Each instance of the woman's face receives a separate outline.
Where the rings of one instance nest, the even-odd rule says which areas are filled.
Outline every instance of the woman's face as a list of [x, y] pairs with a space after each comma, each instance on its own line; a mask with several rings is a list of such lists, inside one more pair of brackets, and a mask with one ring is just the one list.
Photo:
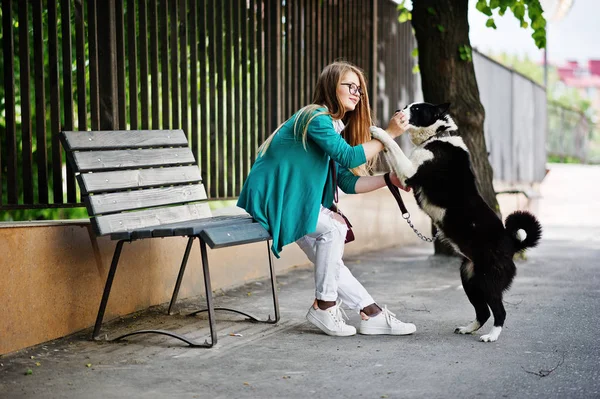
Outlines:
[[356, 107], [361, 98], [361, 91], [360, 82], [359, 78], [356, 73], [349, 71], [343, 75], [341, 80], [337, 88], [337, 95], [346, 112], [353, 111]]

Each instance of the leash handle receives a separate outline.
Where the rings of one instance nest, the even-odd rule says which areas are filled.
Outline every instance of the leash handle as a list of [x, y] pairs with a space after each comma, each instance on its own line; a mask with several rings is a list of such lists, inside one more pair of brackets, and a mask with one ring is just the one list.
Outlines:
[[400, 209], [402, 213], [402, 218], [409, 219], [410, 215], [400, 195], [399, 188], [392, 183], [390, 176], [390, 172], [384, 173], [384, 179], [388, 188], [396, 200]]

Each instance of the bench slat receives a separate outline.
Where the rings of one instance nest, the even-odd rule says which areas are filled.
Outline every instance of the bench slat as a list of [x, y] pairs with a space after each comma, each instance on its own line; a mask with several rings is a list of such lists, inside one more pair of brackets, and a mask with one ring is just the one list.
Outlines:
[[82, 172], [139, 168], [168, 165], [177, 165], [190, 164], [195, 162], [194, 156], [188, 147], [183, 148], [127, 150], [101, 151], [77, 152], [73, 154], [74, 160], [76, 164], [76, 171]]
[[182, 130], [130, 130], [126, 131], [120, 130], [116, 131], [67, 131], [63, 132], [63, 144], [65, 148], [74, 151], [83, 150], [106, 149], [133, 148], [166, 147], [188, 146], [187, 138]]
[[208, 244], [211, 249], [221, 248], [236, 245], [245, 244], [267, 240], [271, 238], [270, 234], [258, 223], [251, 223], [232, 226], [212, 227], [204, 229], [200, 234], [200, 237]]
[[164, 225], [139, 229], [128, 232], [117, 232], [111, 234], [111, 240], [130, 239], [135, 240], [140, 239], [156, 237], [189, 236], [193, 235], [197, 236], [200, 232], [206, 228], [211, 227], [227, 225], [234, 225], [248, 223], [253, 223], [251, 215], [243, 214], [241, 215], [221, 215], [190, 221], [186, 221]]
[[87, 173], [78, 175], [82, 195], [86, 195], [92, 193], [113, 191], [137, 188], [146, 188], [167, 185], [173, 185], [189, 183], [198, 183], [202, 181], [200, 170], [197, 165], [192, 166], [170, 167], [160, 168], [125, 170], [120, 171]]
[[123, 211], [168, 205], [180, 204], [199, 201], [207, 199], [207, 195], [204, 187], [201, 183], [196, 185], [189, 185], [138, 190], [92, 195], [84, 198], [89, 215], [95, 215]]
[[149, 209], [141, 211], [130, 212], [101, 216], [90, 218], [98, 235], [104, 235], [119, 232], [125, 232], [152, 226], [157, 226], [191, 220], [195, 220], [210, 217], [211, 213], [208, 203], [197, 204], [160, 208]]
[[188, 236], [197, 236], [205, 229], [210, 227], [225, 226], [230, 226], [248, 223], [253, 223], [252, 216], [246, 215], [215, 216], [208, 218], [191, 221], [187, 221], [144, 229], [137, 230], [131, 233], [131, 238], [136, 239], [155, 237]]

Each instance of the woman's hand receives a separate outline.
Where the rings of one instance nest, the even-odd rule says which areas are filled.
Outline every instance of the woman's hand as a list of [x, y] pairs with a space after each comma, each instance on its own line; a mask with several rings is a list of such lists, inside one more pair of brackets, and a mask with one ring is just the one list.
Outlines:
[[393, 184], [398, 187], [404, 191], [409, 192], [411, 191], [411, 188], [408, 186], [403, 185], [402, 183], [394, 172], [390, 172], [390, 180], [392, 183]]
[[389, 122], [388, 126], [386, 130], [392, 138], [396, 138], [402, 134], [407, 130], [408, 126], [408, 121], [405, 114], [401, 111], [397, 111], [392, 117]]

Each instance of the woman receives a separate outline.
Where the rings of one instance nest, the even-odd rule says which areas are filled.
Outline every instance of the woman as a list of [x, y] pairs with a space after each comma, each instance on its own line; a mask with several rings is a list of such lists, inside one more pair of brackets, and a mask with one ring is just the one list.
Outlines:
[[[369, 129], [371, 124], [370, 107], [364, 76], [360, 69], [348, 62], [334, 62], [323, 69], [317, 81], [312, 104], [301, 109], [277, 129], [260, 147], [257, 158], [245, 182], [237, 204], [244, 209], [269, 231], [273, 239], [272, 251], [277, 257], [284, 246], [295, 241], [315, 265], [316, 298], [306, 317], [312, 323], [328, 335], [337, 336], [348, 336], [356, 334], [356, 328], [346, 324], [339, 300], [350, 308], [360, 312], [361, 318], [359, 333], [405, 335], [416, 331], [415, 325], [397, 320], [392, 312], [378, 306], [366, 290], [353, 276], [342, 260], [347, 225], [340, 215], [328, 209], [333, 203], [334, 191], [330, 160], [337, 162], [337, 185], [346, 193], [366, 193], [386, 186], [383, 176], [367, 176], [374, 157], [384, 148], [378, 140], [371, 140]], [[389, 122], [387, 131], [394, 139], [406, 130], [407, 124], [402, 113], [396, 113]], [[392, 175], [392, 181], [401, 188], [398, 178]]]

